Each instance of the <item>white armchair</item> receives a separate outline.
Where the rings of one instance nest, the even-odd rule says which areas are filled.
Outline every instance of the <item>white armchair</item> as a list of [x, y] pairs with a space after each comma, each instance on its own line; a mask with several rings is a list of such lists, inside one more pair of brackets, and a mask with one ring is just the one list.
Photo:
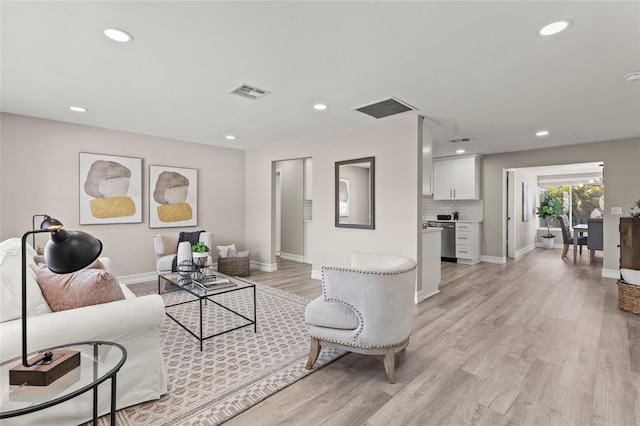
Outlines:
[[310, 352], [306, 368], [310, 370], [317, 359], [322, 346], [339, 348], [352, 352], [373, 355], [384, 355], [384, 365], [389, 383], [395, 383], [395, 354], [404, 350], [408, 346], [412, 323], [416, 273], [416, 262], [409, 258], [391, 255], [368, 253], [352, 253], [351, 267], [322, 267], [322, 279], [323, 295], [310, 302], [305, 311], [305, 320], [309, 327], [311, 342]]
[[[158, 234], [154, 235], [154, 244], [156, 259], [156, 265], [158, 274], [171, 272], [173, 259], [177, 255], [177, 251], [179, 236], [179, 232], [172, 233]], [[212, 232], [202, 232], [199, 237], [199, 241], [205, 243], [209, 248], [213, 249], [213, 236]], [[213, 261], [211, 256], [208, 257], [206, 265], [211, 265]]]

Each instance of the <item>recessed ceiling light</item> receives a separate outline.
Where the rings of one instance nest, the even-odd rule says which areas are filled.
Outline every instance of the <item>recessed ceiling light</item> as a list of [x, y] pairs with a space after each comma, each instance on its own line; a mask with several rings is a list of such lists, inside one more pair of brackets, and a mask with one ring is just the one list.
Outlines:
[[636, 71], [628, 74], [624, 77], [626, 81], [630, 82], [632, 81], [636, 81], [640, 80], [640, 71]]
[[227, 135], [226, 138], [228, 140], [234, 140], [237, 138], [233, 135]]
[[78, 106], [71, 106], [69, 109], [75, 112], [86, 112], [87, 110], [86, 108]]
[[549, 131], [545, 130], [541, 130], [541, 131], [536, 132], [536, 136], [541, 137], [549, 135]]
[[566, 29], [569, 25], [570, 21], [568, 20], [563, 20], [554, 22], [545, 26], [539, 30], [539, 34], [543, 36], [547, 36], [556, 34]]
[[319, 110], [325, 110], [329, 107], [325, 104], [315, 104], [314, 107], [314, 109]]
[[116, 41], [125, 43], [133, 41], [133, 36], [130, 34], [122, 30], [114, 28], [109, 28], [104, 30], [104, 35], [110, 39]]
[[456, 152], [457, 154], [461, 154], [467, 152], [463, 149], [457, 149]]

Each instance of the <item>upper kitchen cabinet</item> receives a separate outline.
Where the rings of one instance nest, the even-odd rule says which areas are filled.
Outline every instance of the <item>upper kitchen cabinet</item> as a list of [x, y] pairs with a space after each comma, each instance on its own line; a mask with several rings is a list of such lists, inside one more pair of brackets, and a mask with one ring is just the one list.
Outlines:
[[471, 155], [467, 156], [437, 158], [433, 159], [433, 190], [434, 200], [476, 200], [480, 199], [480, 178], [479, 155]]

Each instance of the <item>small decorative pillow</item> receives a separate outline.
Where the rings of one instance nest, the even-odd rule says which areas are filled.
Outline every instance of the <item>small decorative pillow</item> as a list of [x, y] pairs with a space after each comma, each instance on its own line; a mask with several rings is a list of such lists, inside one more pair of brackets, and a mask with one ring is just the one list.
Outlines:
[[249, 257], [250, 255], [250, 250], [244, 250], [246, 251], [241, 251], [236, 254], [237, 257]]
[[[97, 269], [106, 270], [106, 268], [103, 264], [99, 259], [96, 259], [95, 261], [83, 269]], [[42, 265], [40, 264], [46, 265], [46, 261], [44, 255], [37, 255], [33, 258], [37, 266], [38, 265]], [[34, 270], [37, 274], [37, 270], [34, 269]]]
[[217, 246], [217, 249], [219, 253], [219, 257], [223, 257], [224, 258], [228, 257], [228, 253], [229, 249], [232, 249], [235, 253], [236, 248], [235, 244], [230, 244], [232, 245], [224, 246]]
[[57, 274], [49, 270], [46, 265], [40, 264], [37, 268], [37, 281], [44, 297], [53, 312], [67, 310], [125, 299], [124, 295], [116, 278], [103, 269], [85, 269], [69, 274]]
[[230, 258], [236, 257], [236, 252], [234, 248], [229, 248], [227, 253], [227, 257]]

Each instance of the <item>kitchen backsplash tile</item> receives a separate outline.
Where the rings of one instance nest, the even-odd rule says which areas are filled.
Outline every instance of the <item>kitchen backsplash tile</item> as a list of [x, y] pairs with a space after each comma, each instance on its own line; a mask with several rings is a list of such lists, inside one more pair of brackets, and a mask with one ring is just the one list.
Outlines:
[[431, 219], [435, 218], [438, 214], [452, 214], [452, 212], [457, 210], [459, 213], [459, 219], [470, 220], [483, 220], [483, 200], [434, 200], [432, 196], [423, 196], [423, 220]]

